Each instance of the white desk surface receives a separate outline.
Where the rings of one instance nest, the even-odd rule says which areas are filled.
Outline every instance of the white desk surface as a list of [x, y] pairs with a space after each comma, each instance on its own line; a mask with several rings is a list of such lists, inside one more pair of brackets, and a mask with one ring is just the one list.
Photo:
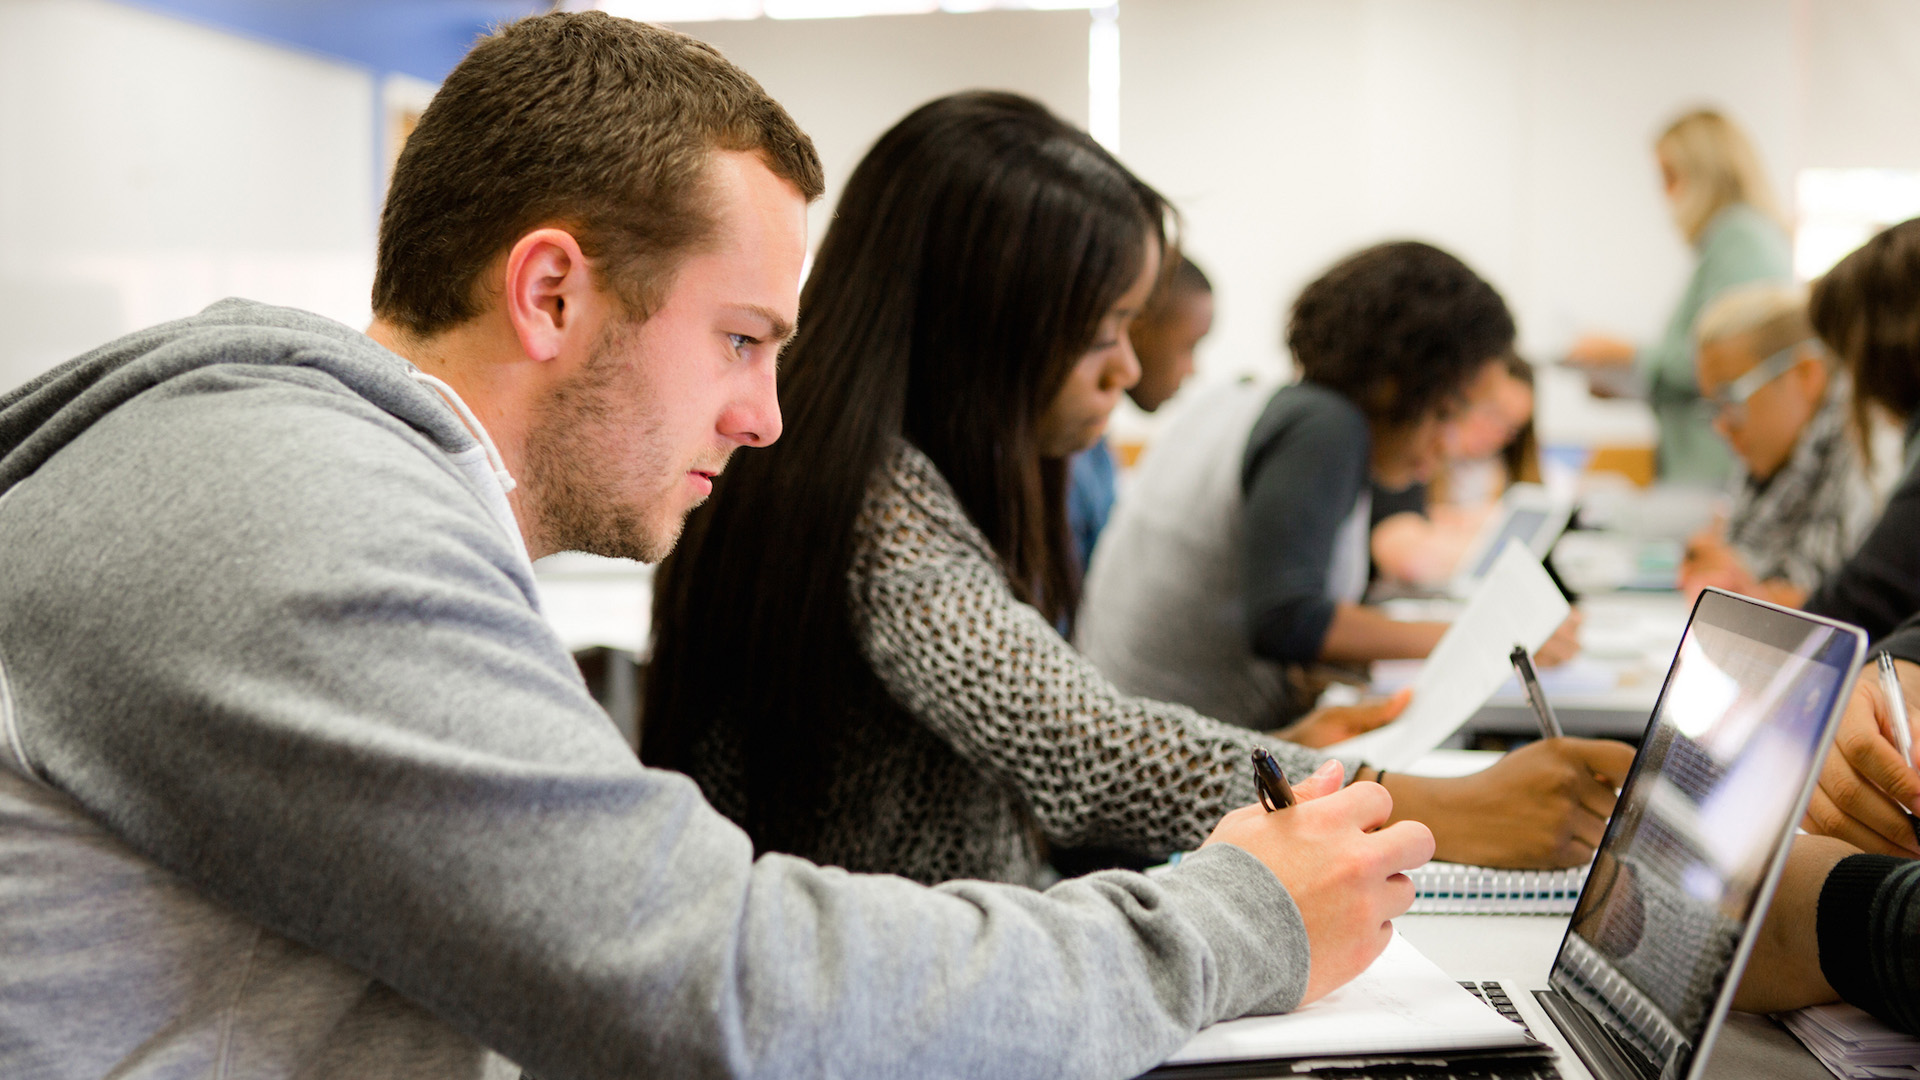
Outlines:
[[[1566, 929], [1568, 919], [1550, 916], [1408, 915], [1394, 921], [1402, 934], [1453, 978], [1464, 980], [1509, 977], [1527, 978], [1534, 985], [1543, 985]], [[1830, 1073], [1790, 1034], [1765, 1016], [1732, 1012], [1723, 1027], [1712, 1052], [1707, 1075], [1714, 1080], [1830, 1080]]]

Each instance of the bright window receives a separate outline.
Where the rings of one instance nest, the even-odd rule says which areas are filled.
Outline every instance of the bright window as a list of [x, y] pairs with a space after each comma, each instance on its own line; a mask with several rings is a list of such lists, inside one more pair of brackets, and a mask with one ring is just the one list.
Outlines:
[[1920, 216], [1920, 170], [1811, 168], [1801, 170], [1796, 179], [1797, 225], [1794, 240], [1794, 265], [1796, 276], [1805, 281], [1817, 277], [1866, 240], [1888, 226]]

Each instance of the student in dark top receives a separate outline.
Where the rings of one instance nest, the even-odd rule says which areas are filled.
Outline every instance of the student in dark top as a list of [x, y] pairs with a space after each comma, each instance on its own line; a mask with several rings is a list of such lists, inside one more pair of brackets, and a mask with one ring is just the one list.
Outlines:
[[[1251, 384], [1228, 386], [1188, 407], [1148, 454], [1108, 529], [1090, 571], [1076, 634], [1082, 650], [1130, 692], [1178, 701], [1241, 725], [1266, 729], [1304, 710], [1302, 666], [1427, 655], [1445, 630], [1443, 622], [1397, 622], [1361, 602], [1368, 574], [1369, 480], [1394, 489], [1428, 478], [1441, 461], [1443, 427], [1476, 377], [1512, 352], [1515, 325], [1499, 293], [1456, 258], [1425, 243], [1381, 244], [1345, 258], [1304, 290], [1294, 307], [1287, 336], [1301, 380], [1279, 389]], [[1541, 650], [1542, 663], [1563, 660], [1575, 650], [1569, 627]]]
[[1797, 836], [1735, 999], [1735, 1007], [1751, 1012], [1775, 1012], [1844, 1000], [1911, 1034], [1920, 1034], [1920, 860], [1862, 853], [1845, 842], [1824, 835]]
[[[1141, 410], [1152, 414], [1170, 399], [1193, 372], [1196, 345], [1211, 331], [1214, 314], [1213, 290], [1209, 278], [1190, 258], [1181, 255], [1128, 332], [1142, 375], [1127, 394]], [[1109, 438], [1103, 438], [1071, 460], [1068, 517], [1080, 570], [1084, 574], [1097, 539], [1109, 519], [1116, 496], [1117, 464]]]
[[1878, 641], [1920, 607], [1920, 480], [1913, 463], [1920, 452], [1920, 218], [1885, 229], [1835, 266], [1812, 287], [1810, 313], [1815, 331], [1848, 369], [1854, 386], [1853, 408], [1856, 431], [1866, 432], [1869, 418], [1877, 410], [1905, 425], [1905, 473], [1885, 505], [1880, 519], [1852, 557], [1823, 580], [1803, 605], [1805, 610], [1859, 625]]

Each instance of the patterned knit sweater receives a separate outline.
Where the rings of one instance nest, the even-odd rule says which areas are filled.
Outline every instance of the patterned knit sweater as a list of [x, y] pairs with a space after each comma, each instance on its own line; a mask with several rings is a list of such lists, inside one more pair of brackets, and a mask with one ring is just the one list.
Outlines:
[[992, 549], [929, 459], [904, 441], [873, 478], [855, 528], [855, 553], [848, 580], [853, 625], [863, 653], [891, 700], [849, 720], [815, 848], [795, 854], [856, 870], [898, 873], [926, 883], [964, 877], [1033, 884], [1045, 866], [1046, 844], [1109, 846], [1154, 855], [1197, 846], [1226, 811], [1255, 800], [1249, 750], [1264, 744], [1296, 779], [1325, 760], [1319, 753], [1206, 718], [1185, 707], [1125, 695], [1068, 644], [1036, 609], [1015, 599]]

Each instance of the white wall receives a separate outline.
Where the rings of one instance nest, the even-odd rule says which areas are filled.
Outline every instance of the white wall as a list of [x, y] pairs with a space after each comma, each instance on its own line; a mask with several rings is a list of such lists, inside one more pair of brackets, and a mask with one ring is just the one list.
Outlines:
[[1085, 126], [1088, 114], [1088, 14], [1084, 11], [1013, 11], [811, 20], [768, 20], [674, 24], [675, 28], [714, 45], [757, 80], [790, 111], [815, 142], [827, 172], [828, 190], [810, 214], [810, 241], [817, 246], [845, 179], [878, 136], [918, 105], [948, 93], [979, 88], [1011, 90], [1033, 97], [1076, 125]]
[[102, 0], [5, 0], [0, 3], [0, 328], [0, 391], [127, 330], [191, 313], [213, 301], [233, 294], [297, 305], [361, 326], [368, 319], [375, 223], [375, 95], [372, 77], [364, 71]]
[[[1652, 137], [1675, 112], [1702, 102], [1724, 106], [1753, 132], [1782, 193], [1800, 166], [1920, 166], [1920, 3], [1915, 0], [1124, 0], [1121, 17], [1122, 157], [1184, 208], [1189, 246], [1219, 288], [1220, 321], [1200, 355], [1203, 375], [1283, 368], [1280, 327], [1287, 301], [1334, 258], [1376, 239], [1414, 235], [1454, 249], [1501, 287], [1519, 315], [1523, 347], [1543, 359], [1587, 328], [1647, 337], [1657, 332], [1686, 274], [1689, 255], [1667, 220], [1649, 150]], [[374, 224], [376, 91], [365, 72], [99, 0], [0, 0], [0, 326], [0, 388], [113, 335], [237, 292], [306, 306], [351, 322], [365, 320]], [[990, 85], [1033, 95], [1076, 123], [1087, 117], [1087, 13], [1064, 11], [684, 24], [758, 77], [816, 138], [829, 172], [829, 194], [812, 212], [816, 242], [845, 176], [877, 135], [912, 107], [951, 90]], [[1644, 416], [1595, 407], [1558, 382], [1543, 400], [1550, 434], [1645, 435]]]
[[[1432, 241], [1459, 254], [1503, 291], [1519, 318], [1523, 348], [1540, 359], [1555, 355], [1581, 330], [1609, 330], [1647, 339], [1659, 331], [1687, 273], [1688, 254], [1666, 215], [1649, 146], [1671, 116], [1701, 102], [1727, 107], [1753, 134], [1783, 194], [1800, 157], [1801, 58], [1796, 54], [1796, 3], [1788, 0], [1128, 0], [1122, 6], [1122, 142], [1127, 160], [1186, 209], [1188, 248], [1217, 281], [1219, 319], [1199, 358], [1206, 375], [1285, 369], [1280, 328], [1290, 299], [1331, 261], [1364, 244], [1402, 236]], [[1615, 437], [1645, 436], [1644, 416], [1570, 401], [1556, 383], [1543, 403], [1561, 428], [1597, 428]]]
[[1807, 41], [1806, 67], [1815, 76], [1807, 79], [1806, 152], [1809, 164], [1833, 167], [1882, 167], [1920, 169], [1920, 4], [1909, 0], [1819, 0], [1807, 3], [1803, 19]]

